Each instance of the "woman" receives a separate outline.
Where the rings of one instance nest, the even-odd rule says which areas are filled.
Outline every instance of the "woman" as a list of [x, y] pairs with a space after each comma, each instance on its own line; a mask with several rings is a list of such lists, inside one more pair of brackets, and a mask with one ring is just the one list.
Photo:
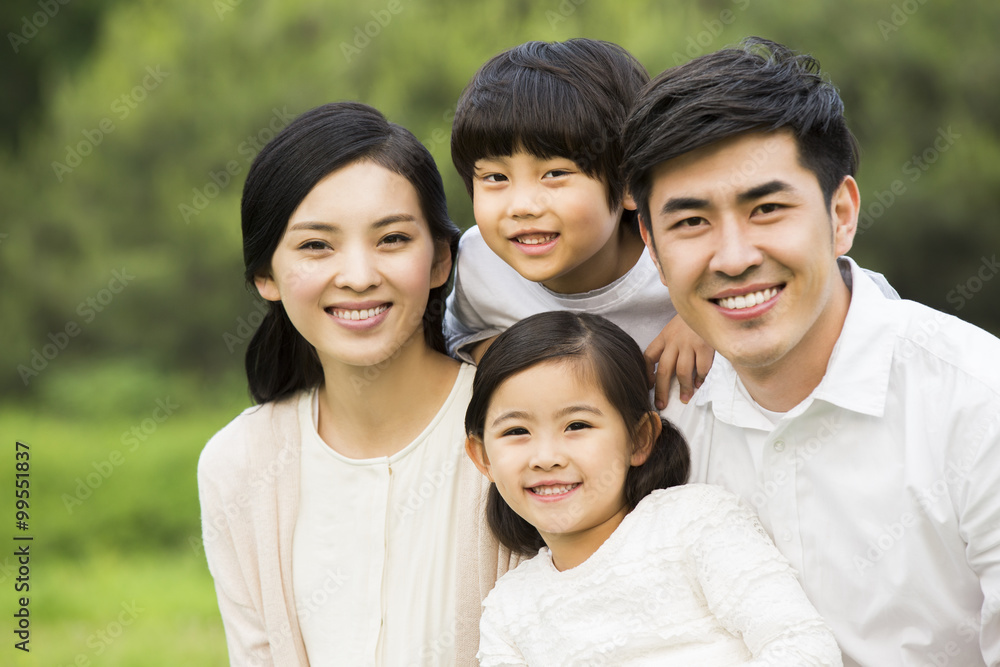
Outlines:
[[251, 395], [256, 403], [209, 441], [198, 465], [206, 553], [215, 582], [232, 664], [453, 664], [457, 647], [464, 657], [475, 653], [480, 600], [512, 562], [481, 527], [482, 482], [464, 454], [464, 413], [469, 400], [474, 369], [445, 356], [441, 326], [444, 298], [459, 233], [448, 217], [441, 178], [428, 151], [408, 132], [361, 103], [324, 104], [298, 117], [260, 152], [252, 165], [243, 191], [242, 218], [246, 279], [269, 304], [269, 311], [249, 345], [246, 366]]

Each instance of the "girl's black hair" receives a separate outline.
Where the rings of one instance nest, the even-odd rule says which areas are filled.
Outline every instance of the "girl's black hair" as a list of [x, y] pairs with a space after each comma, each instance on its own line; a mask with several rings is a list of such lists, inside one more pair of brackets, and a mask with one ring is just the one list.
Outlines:
[[[519, 321], [501, 334], [487, 350], [478, 367], [473, 386], [473, 395], [466, 413], [465, 426], [467, 435], [482, 442], [487, 412], [493, 395], [502, 383], [513, 375], [546, 361], [576, 358], [589, 365], [606, 398], [622, 416], [634, 444], [646, 417], [654, 409], [651, 403], [644, 358], [636, 342], [617, 325], [598, 315], [565, 311], [554, 311], [534, 315]], [[680, 432], [668, 421], [661, 418], [662, 430], [644, 464], [629, 468], [625, 478], [624, 495], [629, 512], [652, 490], [685, 484], [689, 476], [690, 456], [687, 444]], [[486, 511], [488, 527], [501, 543], [515, 553], [533, 556], [544, 544], [542, 537], [534, 527], [514, 512], [501, 497], [495, 484], [490, 484]]]
[[[243, 190], [241, 207], [245, 279], [252, 292], [255, 276], [266, 274], [292, 213], [318, 182], [335, 170], [362, 160], [370, 161], [406, 178], [414, 187], [434, 241], [446, 243], [454, 259], [460, 232], [449, 217], [441, 176], [429, 151], [406, 129], [389, 121], [376, 109], [360, 103], [342, 102], [323, 105], [301, 114], [264, 147], [252, 163]], [[248, 346], [245, 364], [251, 397], [259, 403], [280, 399], [302, 389], [318, 385], [324, 377], [316, 351], [293, 326], [280, 302], [274, 300]], [[442, 326], [447, 283], [431, 290], [423, 318], [423, 333], [428, 346], [444, 354], [445, 350]]]

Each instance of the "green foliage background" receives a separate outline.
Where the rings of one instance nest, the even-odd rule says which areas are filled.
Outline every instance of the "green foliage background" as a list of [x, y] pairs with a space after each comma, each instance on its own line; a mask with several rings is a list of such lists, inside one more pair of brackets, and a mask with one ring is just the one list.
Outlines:
[[[995, 254], [1000, 250], [1000, 49], [1000, 5], [993, 0], [969, 0], [958, 7], [934, 0], [813, 2], [636, 0], [555, 0], [470, 3], [453, 0], [377, 0], [362, 2], [200, 0], [59, 2], [36, 0], [5, 4], [0, 13], [5, 35], [0, 147], [0, 436], [11, 454], [15, 438], [32, 443], [36, 541], [35, 653], [12, 652], [8, 633], [0, 652], [25, 664], [70, 664], [77, 656], [108, 665], [219, 664], [225, 651], [211, 586], [197, 544], [196, 459], [204, 440], [248, 403], [241, 375], [242, 353], [257, 308], [243, 286], [238, 201], [250, 159], [278, 122], [326, 101], [356, 99], [372, 104], [426, 142], [444, 174], [453, 218], [464, 228], [472, 223], [470, 202], [450, 162], [448, 137], [455, 100], [476, 68], [494, 53], [528, 39], [561, 40], [581, 35], [618, 42], [633, 52], [651, 73], [757, 33], [814, 54], [841, 89], [852, 126], [864, 149], [860, 176], [865, 226], [851, 254], [864, 265], [883, 272], [900, 293], [1000, 333]], [[88, 639], [115, 619], [121, 604], [135, 597], [146, 611], [100, 654]], [[117, 449], [126, 459], [78, 506], [63, 501]], [[125, 434], [150, 422], [158, 398], [181, 406], [133, 451], [126, 451]], [[9, 561], [0, 570], [0, 608], [7, 619], [14, 597]], [[133, 277], [117, 294], [109, 290], [115, 273]], [[0, 472], [6, 499], [13, 472]]]

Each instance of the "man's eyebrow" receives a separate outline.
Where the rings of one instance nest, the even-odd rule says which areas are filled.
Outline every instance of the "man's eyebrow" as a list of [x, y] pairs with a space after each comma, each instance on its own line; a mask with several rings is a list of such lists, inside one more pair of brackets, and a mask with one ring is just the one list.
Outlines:
[[753, 187], [737, 195], [737, 201], [742, 204], [780, 192], [790, 192], [795, 190], [790, 184], [783, 181], [777, 180], [772, 181], [759, 185]]
[[695, 209], [703, 209], [709, 206], [709, 200], [690, 197], [676, 197], [668, 200], [661, 209], [661, 215], [672, 213], [677, 211]]

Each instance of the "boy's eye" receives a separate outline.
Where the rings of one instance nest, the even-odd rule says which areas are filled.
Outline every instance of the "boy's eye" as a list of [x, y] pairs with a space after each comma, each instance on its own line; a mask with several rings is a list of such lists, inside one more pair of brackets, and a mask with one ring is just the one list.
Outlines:
[[483, 176], [481, 178], [484, 182], [493, 183], [504, 182], [508, 180], [506, 176], [502, 174], [496, 173], [491, 173]]
[[578, 421], [574, 421], [567, 426], [567, 430], [573, 431], [578, 430], [587, 429], [591, 428], [591, 425], [587, 423]]

